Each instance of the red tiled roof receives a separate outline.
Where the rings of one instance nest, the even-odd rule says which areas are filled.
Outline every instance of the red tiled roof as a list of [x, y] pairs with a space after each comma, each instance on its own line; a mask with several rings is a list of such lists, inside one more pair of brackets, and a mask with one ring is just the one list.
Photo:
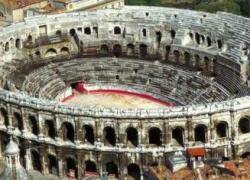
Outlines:
[[205, 148], [203, 147], [191, 147], [193, 148], [189, 148], [188, 147], [187, 152], [190, 157], [197, 156], [204, 156], [205, 154]]

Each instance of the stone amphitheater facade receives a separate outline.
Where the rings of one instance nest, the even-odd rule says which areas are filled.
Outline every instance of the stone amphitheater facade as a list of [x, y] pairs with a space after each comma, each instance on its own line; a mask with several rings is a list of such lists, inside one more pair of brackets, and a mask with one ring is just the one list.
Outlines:
[[[250, 153], [250, 100], [248, 87], [249, 65], [250, 19], [221, 12], [215, 14], [177, 9], [154, 7], [136, 7], [130, 6], [119, 10], [100, 10], [92, 12], [80, 12], [28, 18], [23, 22], [0, 29], [1, 75], [0, 106], [1, 155], [6, 144], [6, 139], [11, 135], [15, 136], [21, 148], [20, 156], [23, 164], [27, 170], [38, 170], [45, 174], [54, 172], [61, 178], [70, 167], [76, 169], [79, 179], [87, 172], [96, 172], [100, 174], [107, 171], [120, 179], [125, 179], [127, 174], [136, 173], [142, 174], [147, 166], [155, 162], [165, 162], [167, 156], [176, 151], [184, 151], [188, 147], [196, 146], [198, 142], [205, 147], [207, 158], [214, 157], [237, 158]], [[89, 77], [84, 80], [97, 86], [117, 86], [148, 93], [160, 98], [175, 102], [178, 106], [159, 109], [124, 109], [97, 107], [87, 107], [66, 105], [54, 101], [72, 81], [81, 79], [84, 75]], [[54, 76], [60, 80], [53, 82]], [[172, 86], [176, 88], [167, 89]]]

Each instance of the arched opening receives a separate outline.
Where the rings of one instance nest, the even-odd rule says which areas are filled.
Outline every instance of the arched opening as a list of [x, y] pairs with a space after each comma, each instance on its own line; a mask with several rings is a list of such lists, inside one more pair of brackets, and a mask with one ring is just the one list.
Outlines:
[[194, 56], [195, 60], [195, 66], [199, 71], [200, 67], [200, 59], [199, 55], [195, 54]]
[[191, 57], [189, 53], [188, 52], [184, 52], [184, 60], [186, 65], [189, 66], [190, 65], [190, 61]]
[[65, 159], [66, 163], [66, 170], [65, 168], [67, 175], [68, 173], [73, 171], [75, 175], [76, 179], [77, 177], [77, 171], [76, 160], [71, 157], [69, 157]]
[[33, 170], [36, 170], [41, 172], [42, 171], [42, 167], [41, 162], [40, 155], [36, 150], [32, 150], [31, 153], [31, 158], [32, 162]]
[[166, 46], [165, 50], [166, 49], [165, 59], [168, 60], [169, 59], [169, 55], [171, 50], [171, 46]]
[[64, 122], [62, 125], [63, 140], [65, 141], [69, 141], [74, 142], [74, 135], [75, 137], [74, 133], [74, 129], [72, 124], [68, 122]]
[[88, 125], [84, 125], [83, 127], [84, 133], [85, 142], [87, 142], [91, 144], [94, 144], [95, 139], [94, 132], [94, 131], [92, 127]]
[[217, 45], [219, 49], [222, 49], [222, 41], [221, 40], [217, 40]]
[[228, 124], [225, 122], [221, 122], [217, 124], [216, 129], [216, 130], [218, 137], [223, 138], [223, 137], [227, 137], [228, 133]]
[[45, 54], [45, 57], [49, 57], [56, 56], [57, 55], [57, 51], [53, 48], [51, 48], [47, 50]]
[[68, 47], [62, 47], [60, 51], [63, 55], [69, 55], [70, 54], [69, 49]]
[[56, 130], [54, 124], [55, 123], [51, 120], [46, 120], [45, 123], [45, 129], [46, 133], [45, 131], [46, 134], [45, 135], [50, 137], [50, 138], [54, 139], [56, 134]]
[[70, 36], [75, 37], [76, 35], [76, 30], [74, 29], [70, 29], [69, 34], [70, 32]]
[[147, 31], [144, 27], [144, 29], [142, 29], [142, 33], [143, 37], [146, 37], [147, 35]]
[[250, 132], [250, 119], [246, 117], [242, 118], [241, 118], [238, 124], [239, 128], [241, 134], [245, 134]]
[[97, 173], [97, 166], [96, 166], [95, 162], [88, 160], [85, 162], [85, 172]]
[[246, 152], [241, 155], [241, 157], [245, 159], [246, 158], [250, 159], [250, 152]]
[[161, 41], [162, 37], [162, 33], [159, 31], [157, 31], [156, 34], [156, 38], [157, 48], [161, 47], [160, 46]]
[[205, 41], [205, 36], [203, 35], [201, 35], [201, 42], [204, 43]]
[[179, 145], [184, 146], [184, 129], [181, 127], [177, 127], [173, 129], [172, 132], [172, 137]]
[[135, 46], [132, 44], [128, 44], [127, 47], [127, 55], [130, 56], [134, 55]]
[[9, 121], [7, 111], [3, 108], [1, 108], [1, 121], [3, 121], [3, 122], [6, 127], [9, 126]]
[[193, 41], [193, 37], [194, 39], [193, 35], [193, 34], [194, 33], [190, 32], [189, 35], [190, 40]]
[[91, 28], [90, 27], [86, 27], [85, 29], [84, 27], [84, 34], [89, 35], [91, 35]]
[[200, 44], [200, 34], [196, 32], [195, 35], [195, 39], [197, 44]]
[[56, 32], [56, 36], [61, 36], [62, 34], [61, 30], [57, 30]]
[[207, 46], [210, 47], [212, 42], [210, 37], [207, 37]]
[[47, 159], [48, 157], [48, 169], [50, 174], [58, 175], [58, 163], [57, 158], [53, 155], [48, 155]]
[[21, 48], [21, 41], [18, 37], [18, 39], [16, 39], [15, 46], [18, 50], [19, 49]]
[[140, 169], [138, 165], [133, 163], [131, 164], [127, 167], [128, 175], [129, 176], [128, 179], [139, 180], [140, 180]]
[[104, 139], [105, 137], [104, 141], [105, 145], [110, 145], [115, 146], [116, 144], [116, 137], [115, 130], [111, 127], [105, 127], [104, 130]]
[[160, 146], [162, 144], [161, 140], [161, 136], [162, 134], [160, 129], [156, 127], [153, 127], [149, 129], [149, 144], [153, 144], [157, 146]]
[[27, 42], [30, 43], [33, 41], [33, 38], [30, 34], [27, 38]]
[[134, 127], [129, 127], [129, 129], [128, 127], [126, 131], [127, 135], [127, 142], [128, 146], [137, 147], [138, 145], [138, 134], [137, 129], [133, 128]]
[[175, 30], [171, 30], [170, 33], [172, 39], [174, 39], [176, 35], [176, 34]]
[[207, 127], [204, 125], [198, 125], [196, 126], [194, 132], [195, 130], [195, 141], [200, 142], [206, 143], [206, 139]]
[[109, 162], [107, 163], [106, 164], [106, 170], [108, 174], [108, 176], [116, 176], [114, 177], [118, 178], [118, 169], [117, 165], [113, 162]]
[[8, 52], [9, 50], [9, 42], [6, 42], [5, 45], [5, 51]]
[[147, 53], [148, 49], [148, 46], [144, 44], [140, 44], [139, 49], [140, 54], [140, 58], [144, 58], [147, 57], [148, 51]]
[[104, 44], [105, 45], [101, 45], [100, 52], [101, 55], [108, 55], [109, 54], [109, 50], [108, 46]]
[[115, 57], [120, 57], [122, 54], [122, 49], [121, 45], [117, 44], [113, 46], [113, 53]]
[[114, 28], [114, 34], [121, 34], [121, 28], [117, 26], [115, 27]]
[[180, 54], [179, 51], [175, 50], [174, 49], [173, 55], [174, 53], [174, 61], [177, 63], [179, 63]]
[[208, 57], [204, 57], [205, 69], [208, 73], [210, 70], [209, 62], [210, 62], [209, 58]]
[[39, 134], [38, 125], [36, 118], [33, 116], [29, 116], [30, 131], [35, 135], [38, 135]]
[[17, 128], [21, 131], [23, 130], [23, 122], [22, 117], [19, 113], [15, 112], [14, 115], [14, 121], [13, 126]]

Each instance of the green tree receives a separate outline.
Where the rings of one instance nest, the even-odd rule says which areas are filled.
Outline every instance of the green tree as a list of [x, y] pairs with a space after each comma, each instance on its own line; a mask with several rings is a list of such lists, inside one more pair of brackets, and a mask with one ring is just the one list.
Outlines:
[[196, 10], [204, 11], [214, 13], [218, 11], [223, 11], [232, 13], [237, 14], [241, 14], [240, 6], [233, 0], [214, 0], [207, 3], [204, 2], [197, 5], [195, 7]]

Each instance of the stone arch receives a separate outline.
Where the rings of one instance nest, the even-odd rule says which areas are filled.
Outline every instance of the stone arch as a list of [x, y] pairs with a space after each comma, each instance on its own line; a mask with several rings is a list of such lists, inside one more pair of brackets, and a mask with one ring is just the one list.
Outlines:
[[29, 119], [30, 130], [34, 135], [38, 135], [39, 133], [38, 123], [36, 118], [34, 116], [30, 115], [28, 119]]
[[76, 159], [72, 157], [66, 157], [65, 160], [65, 173], [67, 174], [71, 171], [73, 170], [75, 174], [75, 175], [77, 179], [77, 164], [76, 166], [77, 162]]
[[74, 142], [75, 133], [74, 132], [74, 128], [72, 124], [68, 122], [64, 122], [61, 126], [62, 134], [64, 142], [65, 141], [69, 141]]
[[248, 152], [244, 152], [241, 156], [241, 158], [248, 158], [249, 160], [250, 156], [250, 151], [246, 151]]
[[57, 53], [56, 49], [52, 48], [51, 48], [47, 50], [45, 54], [45, 57], [50, 57], [58, 55], [57, 54]]
[[172, 137], [175, 141], [176, 139], [176, 141], [179, 145], [184, 146], [184, 129], [183, 128], [178, 126], [179, 127], [175, 127], [172, 131]]
[[144, 58], [147, 57], [148, 53], [148, 46], [145, 44], [140, 44], [139, 49], [140, 54], [140, 58]]
[[33, 43], [33, 39], [32, 35], [29, 35], [27, 38], [27, 42], [31, 43], [32, 41]]
[[151, 127], [148, 132], [149, 134], [149, 144], [153, 144], [157, 146], [161, 146], [162, 142], [161, 139], [162, 133], [160, 129], [156, 127]]
[[201, 37], [199, 33], [198, 34], [196, 31], [195, 36], [196, 43], [200, 45], [201, 41], [200, 43], [201, 40]]
[[134, 55], [135, 51], [134, 53], [135, 49], [135, 46], [132, 44], [128, 44], [127, 47], [127, 55], [130, 56]]
[[21, 41], [18, 37], [15, 42], [15, 47], [18, 49], [22, 48], [21, 47]]
[[206, 143], [207, 139], [207, 127], [205, 125], [201, 124], [200, 124], [196, 126], [194, 130], [195, 141], [199, 142], [198, 141], [205, 143]]
[[238, 123], [239, 131], [242, 135], [243, 134], [250, 133], [250, 118], [248, 117], [244, 117], [240, 119]]
[[9, 50], [9, 42], [6, 42], [5, 45], [5, 51], [8, 52]]
[[120, 57], [122, 54], [122, 48], [120, 44], [115, 44], [113, 47], [113, 53], [115, 57]]
[[0, 112], [1, 110], [1, 122], [3, 119], [3, 122], [6, 127], [9, 126], [9, 120], [7, 111], [3, 108], [1, 106]]
[[91, 35], [91, 28], [89, 27], [85, 27], [84, 30], [84, 34], [89, 35]]
[[118, 169], [117, 165], [113, 162], [110, 162], [106, 163], [105, 167], [106, 165], [106, 170], [108, 174], [108, 176], [116, 176], [114, 177], [118, 178]]
[[73, 27], [72, 30], [71, 28], [69, 32], [70, 36], [75, 37], [76, 35], [76, 31]]
[[61, 30], [57, 30], [55, 34], [58, 36], [61, 36], [62, 35], [62, 31]]
[[69, 55], [70, 53], [69, 48], [67, 47], [62, 47], [60, 51], [61, 53], [65, 55]]
[[219, 122], [216, 126], [216, 132], [218, 137], [221, 138], [228, 137], [228, 123], [223, 121], [224, 122]]
[[127, 140], [128, 147], [129, 146], [137, 147], [138, 145], [138, 132], [136, 128], [132, 127], [128, 127], [126, 130]]
[[147, 36], [147, 31], [144, 27], [142, 30], [142, 36], [145, 37]]
[[210, 61], [208, 57], [206, 56], [204, 57], [205, 69], [207, 72], [210, 71]]
[[114, 34], [121, 34], [121, 28], [119, 26], [115, 26], [114, 29]]
[[94, 130], [92, 126], [88, 125], [84, 125], [83, 127], [84, 135], [85, 142], [87, 142], [93, 145], [95, 141], [95, 139]]
[[200, 56], [197, 54], [194, 55], [195, 62], [195, 66], [199, 71], [200, 69]]
[[129, 164], [127, 167], [128, 177], [133, 178], [135, 180], [140, 180], [141, 179], [140, 176], [140, 168], [137, 164], [133, 163]]
[[56, 156], [50, 154], [47, 156], [48, 166], [48, 170], [50, 174], [58, 175], [58, 161], [56, 157]]
[[176, 35], [176, 31], [175, 30], [171, 30], [170, 33], [171, 38], [174, 39]]
[[174, 61], [177, 63], [179, 63], [180, 57], [180, 52], [178, 50], [174, 50], [173, 53], [174, 57]]
[[103, 131], [105, 132], [103, 132], [104, 134], [104, 144], [114, 146], [116, 145], [116, 135], [115, 131], [112, 127], [108, 126], [106, 127], [105, 127]]
[[163, 34], [159, 31], [156, 31], [156, 38], [157, 48], [159, 48], [161, 43], [162, 35]]
[[169, 45], [168, 44], [165, 48], [166, 52], [165, 55], [165, 59], [168, 60], [169, 58], [169, 57], [171, 50], [171, 46]]
[[207, 39], [207, 46], [210, 47], [212, 43], [212, 41], [210, 37], [208, 35], [206, 39]]
[[21, 114], [20, 114], [16, 112], [14, 114], [14, 121], [13, 126], [17, 128], [21, 131], [24, 129], [23, 124], [23, 120]]
[[55, 138], [56, 134], [56, 130], [54, 122], [51, 120], [45, 120], [45, 135], [53, 139]]
[[86, 160], [88, 161], [85, 161], [85, 174], [86, 172], [97, 173], [97, 166], [95, 162], [90, 160]]
[[38, 171], [42, 172], [41, 158], [40, 155], [37, 150], [31, 150], [31, 158], [33, 169]]
[[221, 40], [219, 38], [217, 41], [217, 45], [218, 49], [222, 49], [223, 44]]
[[100, 53], [102, 55], [108, 55], [109, 53], [109, 49], [108, 45], [104, 44], [102, 46], [101, 44]]
[[191, 56], [189, 52], [184, 52], [184, 60], [186, 65], [189, 66], [191, 62], [190, 63], [191, 59]]

